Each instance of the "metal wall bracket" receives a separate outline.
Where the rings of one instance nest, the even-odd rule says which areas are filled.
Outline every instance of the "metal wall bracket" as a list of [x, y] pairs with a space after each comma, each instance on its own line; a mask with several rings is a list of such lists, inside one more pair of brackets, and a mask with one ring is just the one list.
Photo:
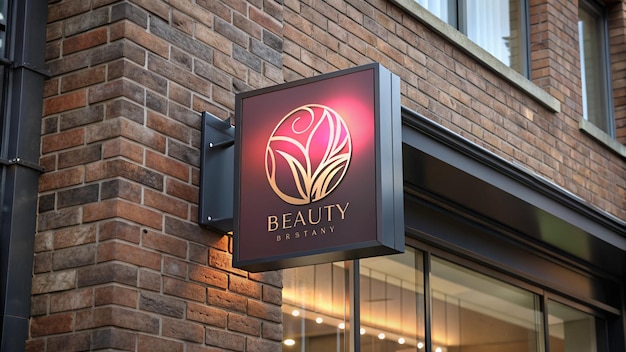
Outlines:
[[198, 221], [200, 225], [222, 233], [227, 233], [233, 230], [234, 171], [235, 157], [234, 153], [235, 127], [230, 125], [229, 121], [224, 121], [207, 112], [202, 112], [200, 183], [199, 208]]

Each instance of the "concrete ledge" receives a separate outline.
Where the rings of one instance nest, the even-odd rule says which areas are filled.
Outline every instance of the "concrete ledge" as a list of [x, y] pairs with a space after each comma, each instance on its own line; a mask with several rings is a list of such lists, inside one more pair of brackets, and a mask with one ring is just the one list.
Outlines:
[[608, 134], [597, 127], [594, 124], [583, 118], [580, 119], [579, 126], [580, 129], [585, 132], [593, 138], [613, 151], [618, 154], [623, 158], [626, 158], [626, 146], [618, 142]]
[[412, 15], [421, 22], [450, 41], [458, 46], [458, 47], [502, 76], [515, 86], [522, 90], [552, 112], [556, 113], [560, 112], [561, 105], [559, 101], [544, 90], [533, 83], [525, 77], [509, 67], [472, 41], [466, 36], [431, 13], [413, 0], [391, 0]]

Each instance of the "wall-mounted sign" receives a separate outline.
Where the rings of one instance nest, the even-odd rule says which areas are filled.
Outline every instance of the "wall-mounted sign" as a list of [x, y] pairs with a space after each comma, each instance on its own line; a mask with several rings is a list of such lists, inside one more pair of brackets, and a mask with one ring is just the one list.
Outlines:
[[404, 248], [400, 99], [400, 79], [378, 63], [363, 66], [237, 95], [235, 123], [235, 185], [233, 266], [252, 271], [268, 270], [401, 252]]

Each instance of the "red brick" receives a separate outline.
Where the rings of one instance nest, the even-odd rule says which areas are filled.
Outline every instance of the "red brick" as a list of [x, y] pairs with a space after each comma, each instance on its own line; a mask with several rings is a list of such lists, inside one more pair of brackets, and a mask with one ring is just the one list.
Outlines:
[[195, 284], [172, 278], [164, 277], [163, 280], [163, 292], [167, 294], [200, 302], [206, 302], [206, 289], [202, 286]]
[[142, 236], [142, 245], [148, 248], [150, 248], [166, 253], [174, 255], [181, 258], [185, 258], [187, 254], [187, 242], [179, 239], [175, 237], [159, 233], [152, 231], [146, 229]]
[[209, 268], [203, 265], [189, 264], [189, 279], [198, 282], [207, 284], [211, 286], [219, 288], [226, 289], [228, 286], [229, 279], [227, 274], [223, 272]]
[[261, 286], [258, 282], [251, 281], [245, 278], [236, 276], [237, 275], [230, 275], [229, 289], [230, 291], [254, 298], [259, 299], [261, 298]]
[[73, 328], [74, 320], [74, 314], [70, 312], [68, 313], [58, 314], [32, 318], [30, 330], [31, 336], [40, 336], [71, 332]]
[[194, 203], [198, 204], [199, 195], [199, 191], [198, 187], [169, 178], [167, 178], [166, 183], [167, 194], [171, 195], [178, 198]]
[[47, 116], [53, 114], [78, 108], [83, 107], [87, 105], [87, 91], [84, 89], [76, 91], [63, 95], [59, 96], [55, 96], [44, 100], [43, 109], [43, 116]]
[[183, 341], [188, 341], [198, 343], [204, 343], [204, 327], [202, 324], [198, 324], [186, 321], [164, 318], [162, 321], [162, 332], [163, 336]]
[[168, 97], [172, 100], [188, 108], [190, 107], [191, 101], [191, 97], [192, 95], [190, 90], [183, 87], [175, 83], [171, 82], [169, 86]]
[[33, 272], [36, 273], [40, 273], [52, 271], [52, 253], [48, 252], [44, 252], [46, 253], [41, 253], [35, 254], [34, 258], [33, 267]]
[[175, 138], [183, 142], [189, 142], [191, 132], [189, 127], [175, 121], [164, 116], [148, 110], [146, 125], [149, 127], [168, 136]]
[[103, 28], [98, 28], [91, 31], [82, 33], [67, 39], [63, 41], [63, 55], [67, 55], [72, 53], [90, 48], [107, 42], [108, 32], [107, 28], [101, 27]]
[[111, 41], [113, 41], [122, 38], [126, 38], [155, 53], [165, 58], [169, 57], [169, 44], [162, 39], [151, 34], [144, 29], [131, 22], [125, 20], [116, 23], [112, 25], [110, 30], [111, 34]]
[[206, 304], [200, 304], [189, 302], [187, 304], [186, 316], [188, 320], [196, 321], [205, 324], [218, 327], [225, 328], [227, 323], [227, 317], [228, 313], [221, 309], [205, 305]]
[[246, 337], [243, 335], [223, 330], [207, 328], [205, 338], [208, 345], [214, 346], [222, 348], [226, 350], [237, 351], [245, 351], [245, 341]]
[[122, 156], [139, 163], [143, 163], [144, 148], [140, 145], [127, 140], [122, 138], [116, 138], [118, 139], [109, 140], [103, 143], [103, 159], [112, 158], [118, 156]]
[[282, 314], [280, 306], [272, 304], [266, 303], [260, 301], [249, 299], [248, 302], [248, 308], [247, 313], [251, 316], [266, 320], [272, 321], [277, 323], [282, 322]]
[[79, 167], [75, 168], [67, 169], [55, 172], [47, 172], [40, 176], [39, 183], [39, 191], [42, 192], [66, 187], [80, 184], [83, 182], [84, 174], [84, 169]]
[[161, 174], [154, 172], [134, 163], [121, 159], [111, 159], [89, 164], [86, 167], [86, 181], [89, 182], [112, 178], [119, 177], [123, 177], [158, 190], [163, 190], [163, 177]]
[[132, 221], [155, 229], [160, 230], [162, 226], [162, 214], [143, 207], [139, 205], [120, 200], [108, 200], [98, 203], [85, 205], [83, 211], [83, 222], [89, 222], [96, 221], [118, 217]]
[[117, 80], [111, 81], [101, 84], [92, 86], [89, 88], [88, 99], [89, 104], [93, 104], [116, 98], [123, 97], [127, 98], [136, 103], [143, 103], [145, 96], [145, 88], [131, 81], [124, 79], [119, 79]]
[[79, 330], [110, 326], [118, 327], [153, 334], [159, 333], [159, 319], [149, 314], [123, 308], [114, 307], [104, 307], [86, 311], [79, 312], [76, 319], [77, 323], [76, 329]]
[[251, 317], [234, 313], [229, 313], [228, 318], [228, 330], [234, 331], [254, 336], [261, 336], [261, 320]]
[[95, 244], [87, 244], [85, 245], [77, 246], [55, 251], [53, 254], [53, 270], [57, 271], [89, 265], [95, 262]]
[[47, 135], [42, 137], [42, 154], [78, 146], [85, 143], [85, 129], [74, 129], [55, 134]]
[[137, 290], [132, 289], [124, 287], [116, 286], [106, 286], [102, 287], [95, 288], [95, 306], [112, 305], [116, 305], [123, 306], [131, 308], [137, 308], [138, 296]]
[[139, 271], [139, 288], [160, 292], [161, 288], [161, 277], [160, 273], [154, 272], [147, 270], [143, 269]]
[[152, 336], [144, 335], [139, 335], [138, 338], [137, 348], [137, 352], [183, 352], [184, 347], [183, 343], [172, 340], [165, 339]]
[[245, 314], [247, 307], [247, 299], [240, 295], [227, 291], [211, 288], [207, 288], [207, 302], [210, 306], [219, 307], [232, 311], [240, 312]]
[[98, 247], [98, 262], [102, 262], [116, 260], [155, 270], [160, 270], [161, 266], [161, 255], [157, 253], [140, 248], [134, 245], [121, 242], [111, 241], [101, 243]]
[[98, 224], [99, 230], [99, 240], [103, 241], [111, 239], [121, 239], [130, 242], [138, 244], [140, 240], [140, 227], [135, 225], [130, 224], [117, 220], [106, 222]]
[[76, 310], [93, 306], [94, 298], [94, 293], [92, 289], [83, 289], [81, 290], [77, 290], [60, 293], [51, 294], [50, 299], [50, 312], [54, 313], [72, 310]]
[[156, 192], [145, 188], [144, 193], [144, 203], [146, 206], [154, 208], [175, 216], [185, 219], [188, 217], [188, 210], [189, 206], [188, 203], [179, 200], [163, 194], [163, 193]]
[[60, 230], [54, 232], [54, 248], [57, 249], [64, 248], [81, 245], [82, 244], [92, 243], [96, 241], [96, 227], [93, 225], [87, 225], [85, 226], [78, 226]]
[[106, 68], [105, 66], [99, 66], [99, 67], [83, 70], [77, 72], [67, 76], [63, 77], [61, 81], [61, 92], [65, 93], [66, 92], [77, 89], [87, 87], [91, 85], [99, 83], [104, 82], [105, 78]]
[[170, 257], [165, 257], [163, 260], [163, 267], [162, 272], [167, 275], [174, 276], [184, 279], [187, 277], [187, 263], [181, 259]]
[[85, 164], [91, 162], [96, 161], [101, 159], [101, 145], [90, 145], [88, 146], [79, 148], [64, 152], [59, 153], [58, 162], [58, 168], [61, 169]]
[[32, 284], [32, 294], [40, 294], [68, 290], [76, 287], [76, 282], [77, 274], [75, 270], [66, 270], [57, 272], [35, 275]]
[[232, 254], [219, 250], [213, 249], [215, 248], [210, 248], [209, 253], [209, 265], [212, 267], [234, 273], [247, 278], [247, 272], [243, 270], [232, 267]]

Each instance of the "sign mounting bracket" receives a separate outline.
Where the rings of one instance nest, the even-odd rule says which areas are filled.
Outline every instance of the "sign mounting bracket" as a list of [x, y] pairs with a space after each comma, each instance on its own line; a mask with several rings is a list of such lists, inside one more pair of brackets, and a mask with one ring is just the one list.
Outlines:
[[231, 125], [229, 121], [225, 121], [207, 112], [202, 112], [200, 173], [200, 183], [198, 217], [198, 223], [207, 228], [224, 234], [233, 231], [233, 205], [234, 183], [234, 160], [235, 127]]

